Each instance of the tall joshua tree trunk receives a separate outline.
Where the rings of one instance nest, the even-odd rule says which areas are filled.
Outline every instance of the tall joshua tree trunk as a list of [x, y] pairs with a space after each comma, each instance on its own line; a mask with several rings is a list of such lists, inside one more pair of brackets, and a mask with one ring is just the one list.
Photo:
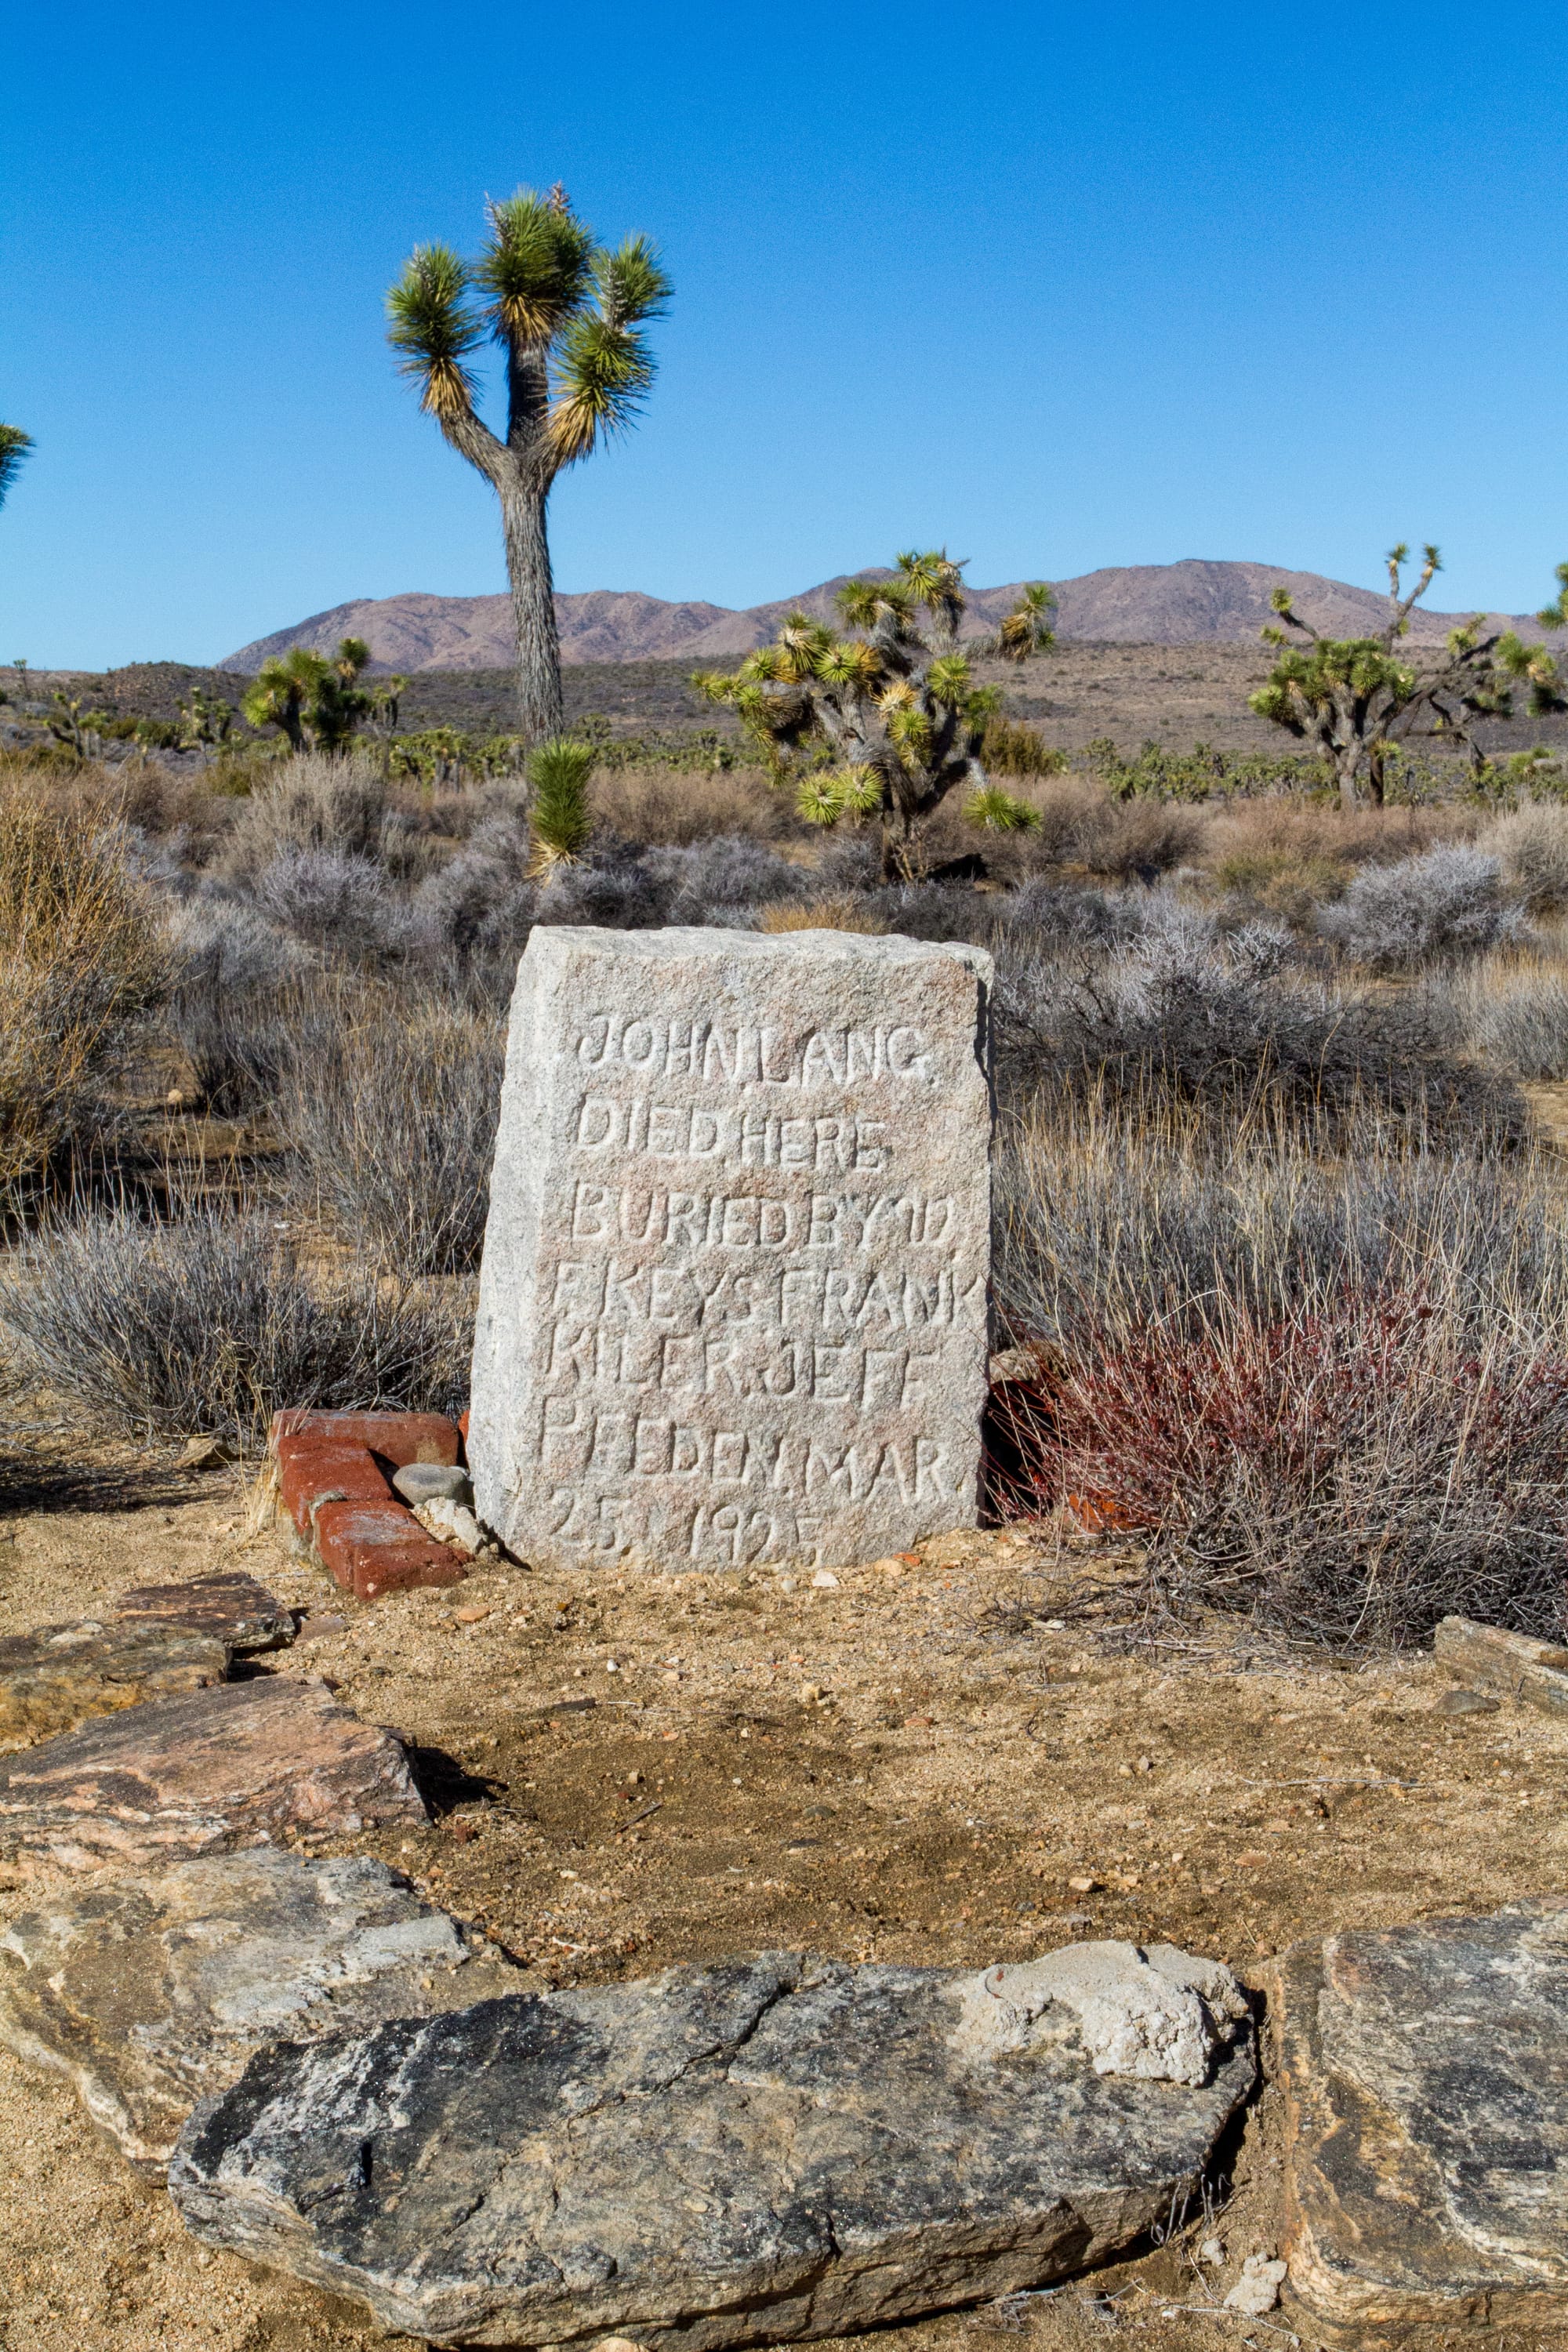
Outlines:
[[499, 483], [504, 541], [518, 651], [516, 683], [520, 732], [532, 743], [562, 733], [563, 719], [558, 633], [546, 524], [548, 488], [529, 478], [527, 469], [519, 467], [512, 478]]

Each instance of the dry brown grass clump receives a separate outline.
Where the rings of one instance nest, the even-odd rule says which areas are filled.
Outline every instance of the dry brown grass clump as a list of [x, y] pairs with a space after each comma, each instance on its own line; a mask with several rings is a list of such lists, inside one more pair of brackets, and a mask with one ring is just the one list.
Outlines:
[[651, 764], [598, 771], [591, 782], [590, 798], [595, 826], [625, 840], [659, 846], [682, 846], [721, 836], [747, 835], [770, 843], [801, 836], [805, 832], [785, 795], [772, 788], [759, 769], [679, 771]]
[[863, 900], [846, 895], [828, 895], [803, 902], [781, 901], [769, 904], [760, 910], [758, 929], [774, 934], [822, 929], [868, 934], [884, 934], [890, 929], [889, 923]]
[[504, 1022], [435, 997], [399, 1000], [390, 992], [363, 992], [329, 982], [300, 995], [299, 1048], [283, 1069], [277, 1108], [278, 1124], [293, 1154], [292, 1189], [300, 1203], [377, 1269], [403, 1277], [462, 1274], [478, 1267], [483, 1236], [504, 1060]]
[[1463, 805], [1364, 807], [1347, 814], [1337, 802], [1318, 801], [1293, 794], [1273, 794], [1237, 800], [1210, 814], [1205, 832], [1205, 854], [1214, 862], [1231, 856], [1286, 856], [1299, 863], [1319, 858], [1348, 870], [1365, 864], [1387, 864], [1417, 855], [1441, 842], [1473, 839], [1480, 823], [1477, 811]]
[[103, 1118], [103, 1092], [121, 1066], [132, 1027], [162, 990], [166, 977], [166, 952], [150, 897], [117, 852], [111, 830], [117, 812], [100, 788], [50, 782], [21, 761], [0, 770], [0, 1189], [8, 1191], [42, 1174], [68, 1144], [88, 1142]]
[[1560, 1082], [1568, 1076], [1568, 955], [1543, 948], [1539, 950], [1501, 950], [1479, 958], [1446, 978], [1441, 990], [1458, 1016], [1468, 1048], [1479, 1059], [1522, 1081]]
[[1519, 895], [1532, 916], [1552, 915], [1568, 906], [1568, 806], [1556, 803], [1531, 803], [1497, 819], [1479, 837], [1477, 846], [1500, 859], [1508, 887]]

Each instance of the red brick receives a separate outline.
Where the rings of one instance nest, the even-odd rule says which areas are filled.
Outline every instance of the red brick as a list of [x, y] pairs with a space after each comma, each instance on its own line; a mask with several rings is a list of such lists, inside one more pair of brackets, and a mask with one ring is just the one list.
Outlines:
[[426, 1585], [444, 1585], [462, 1580], [466, 1568], [450, 1549], [426, 1536], [406, 1508], [390, 1499], [381, 1502], [339, 1501], [321, 1504], [315, 1517], [315, 1538], [322, 1559], [337, 1582], [367, 1601], [388, 1591]]
[[321, 1441], [310, 1434], [282, 1437], [278, 1445], [280, 1497], [300, 1535], [310, 1536], [317, 1508], [330, 1499], [369, 1503], [391, 1500], [385, 1477], [365, 1447]]
[[454, 1465], [460, 1460], [461, 1443], [456, 1423], [444, 1415], [405, 1412], [339, 1412], [298, 1409], [275, 1414], [272, 1425], [272, 1449], [276, 1454], [286, 1438], [298, 1434], [321, 1441], [366, 1448], [401, 1468], [417, 1462]]

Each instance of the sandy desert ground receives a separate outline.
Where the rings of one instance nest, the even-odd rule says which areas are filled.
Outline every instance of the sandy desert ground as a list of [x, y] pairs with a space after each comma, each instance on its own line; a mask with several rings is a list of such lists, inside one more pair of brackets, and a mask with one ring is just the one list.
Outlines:
[[[491, 1568], [459, 1587], [356, 1608], [255, 1521], [255, 1486], [238, 1467], [182, 1475], [171, 1454], [92, 1448], [67, 1428], [11, 1425], [0, 1486], [0, 1633], [89, 1613], [134, 1583], [241, 1564], [308, 1614], [300, 1642], [264, 1670], [326, 1675], [361, 1713], [409, 1737], [437, 1818], [426, 1832], [358, 1841], [496, 1938], [536, 1984], [598, 1980], [733, 1950], [805, 1946], [837, 1955], [975, 1966], [1096, 1934], [1163, 1937], [1227, 1958], [1245, 1979], [1285, 1942], [1331, 1927], [1480, 1909], [1562, 1883], [1568, 1726], [1515, 1710], [1449, 1720], [1433, 1712], [1446, 1682], [1428, 1658], [1376, 1661], [1348, 1669], [1249, 1651], [1226, 1626], [1191, 1629], [1179, 1647], [1129, 1646], [1116, 1631], [1118, 1558], [1050, 1532], [958, 1535], [885, 1567], [842, 1571], [833, 1590], [773, 1576], [628, 1580]], [[19, 2352], [305, 2352], [387, 2340], [355, 2309], [196, 2246], [86, 2123], [70, 2092], [0, 2057], [0, 2347]], [[925, 2348], [1026, 2334], [1046, 2352], [1124, 2337], [1169, 2349], [1285, 2342], [1279, 2326], [1205, 2317], [1246, 2254], [1276, 2242], [1277, 2105], [1267, 2093], [1233, 2152], [1230, 2202], [1136, 2262], [1007, 2310], [951, 2315], [895, 2333]], [[37, 1884], [0, 1885], [0, 1917], [47, 1898]], [[1197, 2240], [1218, 2231], [1229, 2260], [1217, 2275], [1194, 2261]]]

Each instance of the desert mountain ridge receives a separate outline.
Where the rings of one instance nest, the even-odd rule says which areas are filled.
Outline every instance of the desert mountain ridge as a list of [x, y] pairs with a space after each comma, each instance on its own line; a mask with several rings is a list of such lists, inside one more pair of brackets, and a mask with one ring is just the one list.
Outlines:
[[[1186, 559], [1170, 564], [1110, 567], [1057, 583], [1057, 632], [1063, 640], [1169, 646], [1253, 641], [1272, 616], [1268, 596], [1277, 584], [1289, 589], [1301, 615], [1325, 634], [1352, 637], [1374, 632], [1386, 619], [1386, 595], [1312, 573], [1254, 562]], [[345, 634], [363, 637], [371, 647], [371, 670], [381, 673], [502, 668], [514, 659], [510, 596], [500, 593], [461, 598], [412, 592], [378, 599], [354, 599], [254, 641], [227, 656], [218, 667], [244, 674], [298, 646], [329, 653]], [[830, 616], [847, 572], [794, 596], [738, 610], [700, 601], [667, 601], [636, 591], [595, 591], [555, 597], [563, 659], [573, 664], [677, 660], [697, 664], [733, 660], [772, 638], [782, 618], [793, 609]], [[990, 631], [1020, 593], [1016, 583], [968, 591], [966, 635]], [[1412, 617], [1411, 643], [1435, 646], [1464, 614], [1418, 609]], [[1537, 636], [1541, 630], [1531, 615], [1489, 615]]]

